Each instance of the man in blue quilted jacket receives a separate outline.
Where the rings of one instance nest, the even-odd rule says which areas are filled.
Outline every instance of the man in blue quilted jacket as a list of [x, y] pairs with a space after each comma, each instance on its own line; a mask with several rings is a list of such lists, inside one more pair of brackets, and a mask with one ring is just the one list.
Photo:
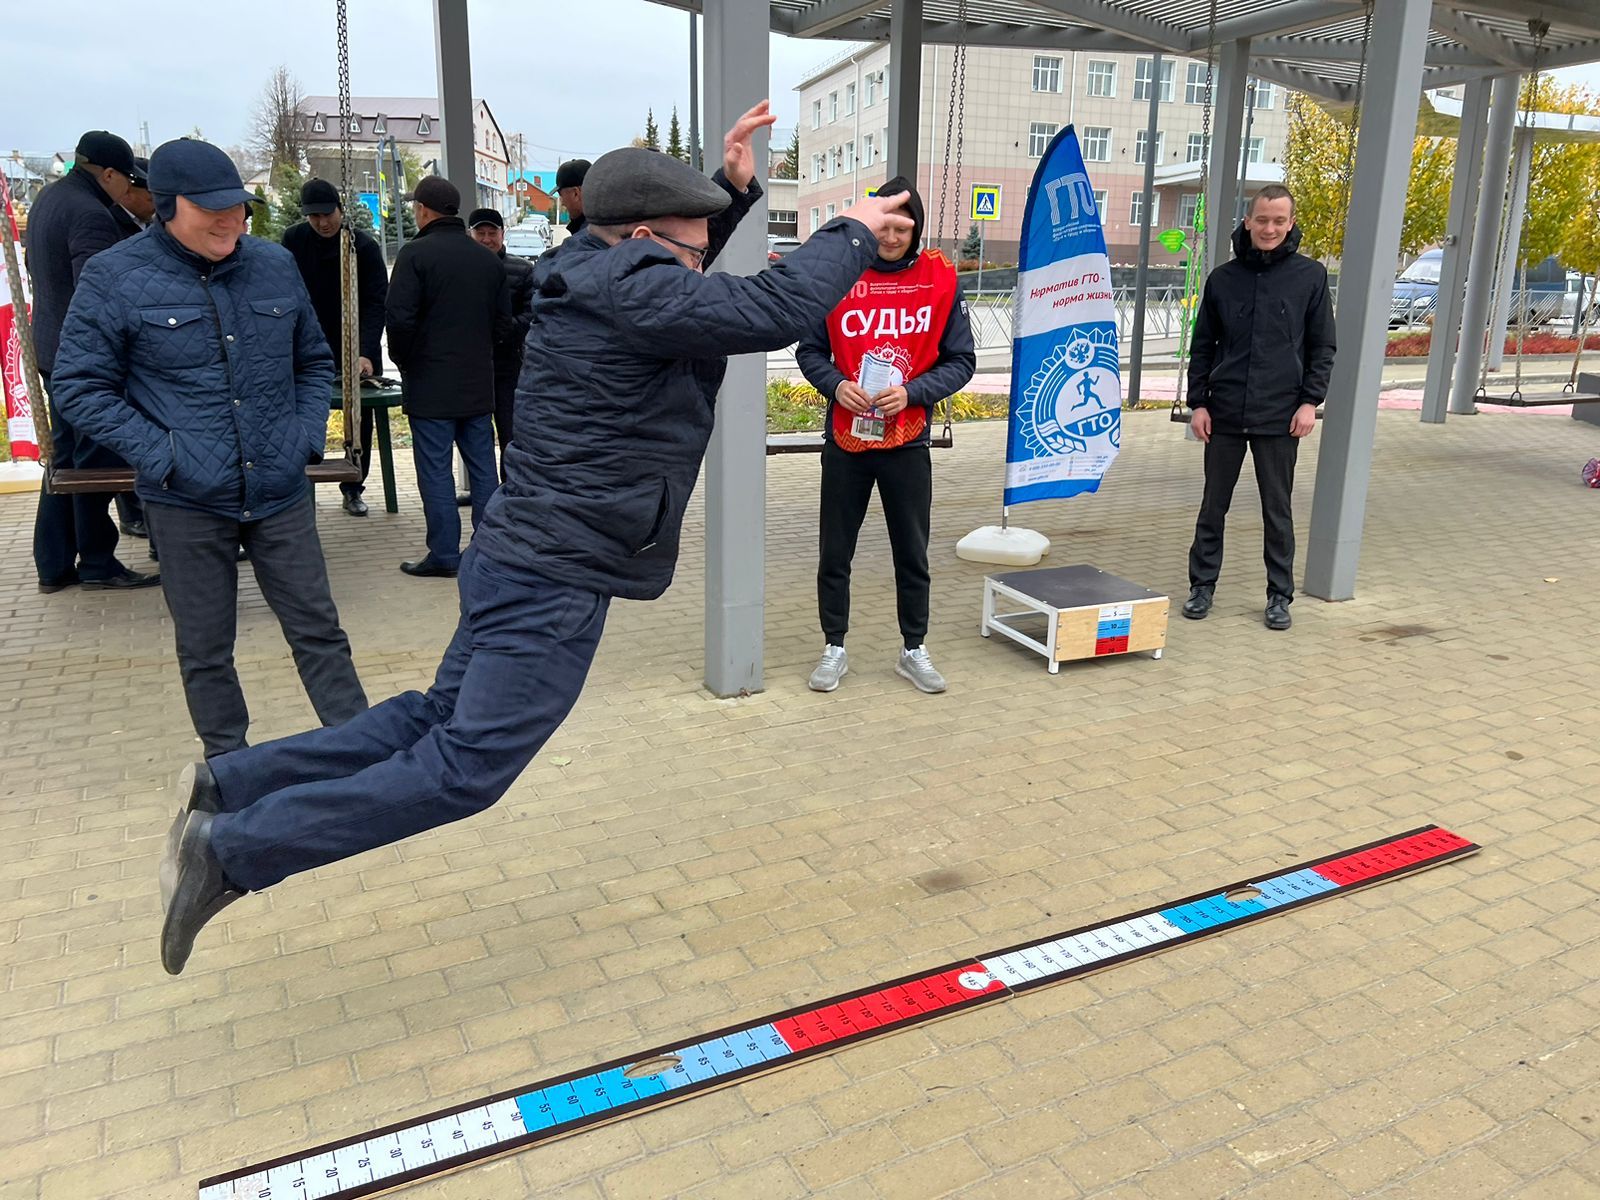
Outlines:
[[57, 403], [75, 427], [124, 456], [137, 470], [136, 488], [162, 559], [161, 582], [174, 625], [187, 705], [207, 758], [244, 748], [250, 719], [234, 664], [237, 599], [237, 547], [247, 550], [263, 595], [279, 621], [314, 709], [324, 725], [346, 721], [368, 706], [332, 598], [305, 467], [322, 459], [334, 361], [292, 255], [280, 246], [244, 235], [246, 206], [255, 200], [224, 151], [198, 140], [177, 140], [156, 149], [147, 171], [157, 217], [152, 227], [93, 258], [84, 269], [66, 317], [53, 378]]
[[500, 798], [570, 711], [583, 687], [612, 597], [655, 599], [671, 584], [683, 517], [706, 450], [728, 354], [780, 349], [823, 320], [876, 257], [880, 229], [911, 227], [900, 197], [868, 198], [822, 228], [783, 261], [754, 277], [703, 273], [760, 196], [750, 138], [774, 120], [764, 102], [742, 116], [725, 137], [723, 167], [711, 180], [670, 156], [632, 147], [596, 160], [584, 181], [587, 226], [569, 242], [539, 285], [515, 403], [515, 436], [505, 453], [507, 481], [495, 494], [459, 568], [460, 620], [430, 690], [398, 695], [337, 728], [316, 730], [187, 767], [161, 873], [164, 908], [161, 953], [166, 971], [180, 973], [203, 924], [239, 895], [484, 810]]

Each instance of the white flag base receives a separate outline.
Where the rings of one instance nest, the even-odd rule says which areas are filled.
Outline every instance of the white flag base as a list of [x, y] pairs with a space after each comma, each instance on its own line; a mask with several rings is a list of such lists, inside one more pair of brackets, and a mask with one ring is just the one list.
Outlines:
[[973, 531], [958, 541], [956, 555], [963, 560], [1014, 566], [1028, 566], [1036, 563], [1050, 551], [1050, 540], [1037, 531], [1013, 526], [986, 526]]
[[38, 492], [43, 473], [42, 469], [37, 462], [23, 460], [0, 463], [0, 494], [8, 494], [34, 492]]

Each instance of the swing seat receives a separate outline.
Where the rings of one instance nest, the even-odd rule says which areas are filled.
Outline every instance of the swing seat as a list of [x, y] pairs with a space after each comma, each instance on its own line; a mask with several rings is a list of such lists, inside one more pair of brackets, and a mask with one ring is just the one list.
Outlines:
[[1480, 387], [1474, 398], [1476, 402], [1519, 408], [1554, 406], [1600, 402], [1600, 393], [1565, 389], [1559, 392], [1524, 392], [1517, 388], [1508, 393], [1488, 393]]
[[[767, 434], [767, 456], [793, 454], [820, 453], [825, 443], [823, 432], [819, 430], [799, 432]], [[928, 444], [934, 449], [948, 449], [953, 447], [953, 432], [947, 425], [943, 431], [931, 435]]]
[[[135, 489], [135, 473], [132, 468], [60, 468], [48, 472], [48, 489], [51, 493], [64, 495], [130, 492]], [[359, 483], [362, 479], [360, 469], [355, 463], [341, 458], [328, 460], [306, 467], [306, 475], [312, 484], [332, 484]]]

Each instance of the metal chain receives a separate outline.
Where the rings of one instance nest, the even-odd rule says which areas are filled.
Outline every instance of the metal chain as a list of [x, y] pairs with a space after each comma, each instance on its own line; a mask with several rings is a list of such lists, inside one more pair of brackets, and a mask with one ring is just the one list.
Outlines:
[[956, 112], [955, 180], [953, 210], [954, 229], [952, 249], [959, 255], [959, 246], [954, 243], [954, 235], [959, 235], [960, 214], [963, 209], [962, 198], [962, 157], [964, 142], [964, 119], [965, 73], [967, 45], [967, 0], [959, 0], [957, 20], [958, 24], [958, 41], [954, 65], [957, 75], [957, 85], [955, 90]]
[[[1197, 235], [1191, 247], [1186, 279], [1200, 278], [1203, 287], [1204, 265], [1207, 261], [1212, 221], [1206, 209], [1209, 181], [1217, 40], [1218, 0], [1210, 0], [1208, 15], [1208, 40], [1206, 56], [1206, 79], [1202, 123], [1202, 146], [1199, 196], [1190, 230]], [[1178, 359], [1178, 377], [1171, 414], [1173, 420], [1182, 420], [1187, 380], [1187, 362], [1189, 358], [1192, 322], [1180, 313], [1180, 341]], [[1153, 68], [1152, 86], [1159, 87], [1159, 77]], [[1190, 288], [1186, 285], [1184, 299], [1188, 298]]]
[[346, 460], [360, 467], [364, 450], [360, 440], [359, 297], [354, 232], [348, 214], [353, 211], [352, 201], [362, 203], [353, 196], [353, 142], [351, 128], [354, 118], [349, 66], [348, 22], [346, 0], [336, 0], [336, 12], [339, 106], [340, 110], [341, 206], [345, 215], [340, 232], [341, 331], [341, 398], [343, 410], [343, 438]]
[[[943, 240], [948, 232], [947, 221], [947, 211], [950, 205], [949, 177], [950, 173], [951, 143], [954, 131], [958, 75], [957, 66], [958, 47], [952, 57], [950, 81], [947, 91], [948, 104], [941, 175], [940, 198], [937, 222], [933, 230], [936, 240]], [[914, 178], [911, 182], [915, 187]]]
[[1346, 157], [1339, 215], [1339, 243], [1341, 255], [1348, 222], [1348, 211], [1353, 198], [1353, 177], [1355, 166], [1358, 132], [1364, 100], [1364, 88], [1368, 67], [1374, 9], [1373, 0], [1368, 0], [1366, 7], [1360, 61], [1352, 111], [1346, 139]]
[[[1524, 111], [1524, 136], [1529, 139], [1529, 171], [1527, 195], [1524, 202], [1523, 226], [1519, 240], [1519, 249], [1523, 262], [1523, 303], [1526, 309], [1519, 320], [1515, 360], [1513, 397], [1520, 398], [1523, 372], [1525, 339], [1531, 310], [1527, 308], [1529, 293], [1527, 274], [1528, 259], [1526, 241], [1528, 218], [1531, 211], [1531, 198], [1537, 193], [1534, 185], [1532, 144], [1533, 128], [1541, 79], [1541, 63], [1544, 51], [1544, 43], [1550, 27], [1549, 22], [1538, 18], [1531, 18], [1527, 24], [1535, 39], [1532, 68]], [[1517, 264], [1512, 264], [1513, 298]]]

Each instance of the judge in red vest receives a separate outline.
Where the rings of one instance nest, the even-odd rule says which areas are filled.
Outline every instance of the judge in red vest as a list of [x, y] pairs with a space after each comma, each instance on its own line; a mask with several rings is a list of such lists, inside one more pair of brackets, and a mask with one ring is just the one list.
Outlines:
[[966, 306], [953, 265], [937, 250], [919, 250], [925, 222], [924, 204], [909, 181], [899, 176], [877, 189], [882, 196], [905, 192], [914, 229], [880, 235], [878, 258], [824, 323], [798, 344], [797, 361], [806, 378], [828, 401], [821, 475], [818, 604], [827, 646], [808, 684], [815, 691], [834, 691], [849, 668], [844, 641], [849, 626], [852, 559], [874, 485], [882, 502], [894, 560], [898, 619], [903, 645], [895, 671], [925, 693], [944, 692], [946, 682], [933, 665], [925, 645], [929, 616], [928, 549], [932, 492], [929, 434], [933, 406], [965, 385], [975, 372], [975, 352]]

